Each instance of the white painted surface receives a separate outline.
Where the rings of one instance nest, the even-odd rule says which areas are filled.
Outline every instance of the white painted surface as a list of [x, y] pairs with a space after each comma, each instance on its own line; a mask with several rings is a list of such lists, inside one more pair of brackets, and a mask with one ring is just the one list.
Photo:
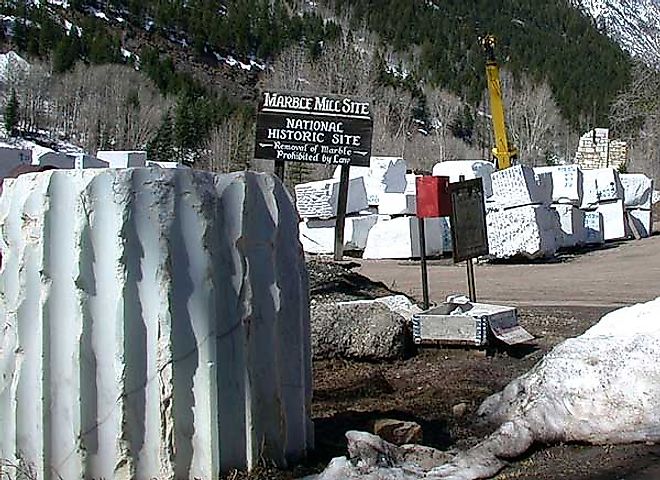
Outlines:
[[4, 178], [17, 167], [21, 165], [30, 165], [32, 161], [32, 152], [27, 149], [23, 149], [7, 147], [0, 147], [0, 179]]
[[491, 176], [495, 170], [494, 165], [490, 162], [478, 160], [474, 161], [466, 160], [460, 160], [458, 161], [448, 161], [436, 163], [433, 167], [432, 172], [433, 176], [444, 176], [449, 177], [451, 183], [459, 182], [461, 175], [465, 176], [465, 180], [481, 178], [483, 183], [485, 197], [489, 197], [492, 195]]
[[597, 211], [584, 211], [585, 239], [585, 243], [589, 245], [600, 244], [604, 243], [605, 240], [604, 235], [604, 230], [603, 215]]
[[[336, 179], [325, 180], [300, 184], [295, 186], [296, 205], [300, 217], [307, 218], [313, 218], [328, 219], [336, 216], [338, 203], [340, 181]], [[350, 178], [348, 184], [348, 193], [346, 213], [355, 213], [367, 209], [369, 206], [363, 177]]]
[[[330, 254], [334, 252], [335, 229], [336, 222], [335, 218], [330, 220], [309, 220], [301, 222], [299, 226], [301, 244], [305, 252], [315, 254]], [[361, 251], [365, 248], [369, 232], [378, 219], [378, 215], [372, 214], [367, 215], [351, 216], [345, 217], [344, 238], [344, 251]]]
[[[635, 226], [638, 233], [643, 237], [649, 237], [652, 233], [652, 214], [650, 210], [646, 209], [628, 209], [626, 213]], [[627, 232], [631, 235], [632, 235], [632, 232]]]
[[617, 200], [613, 201], [599, 203], [596, 209], [603, 217], [603, 233], [605, 241], [625, 238], [626, 234], [626, 227], [623, 203], [623, 200]]
[[137, 151], [97, 151], [96, 157], [108, 163], [111, 169], [112, 168], [144, 167], [146, 164], [147, 155], [145, 151], [135, 150]]
[[21, 176], [9, 184], [0, 199], [0, 219], [3, 263], [0, 278], [0, 458], [34, 467], [36, 478], [129, 478], [212, 479], [231, 468], [254, 467], [262, 460], [279, 464], [300, 458], [312, 445], [310, 406], [312, 388], [307, 278], [298, 236], [296, 212], [285, 189], [275, 177], [247, 172], [225, 175], [188, 170], [106, 169], [102, 170], [59, 170]]
[[559, 216], [561, 231], [559, 238], [559, 246], [562, 248], [572, 248], [584, 244], [586, 240], [585, 221], [584, 212], [573, 205], [561, 204], [554, 204], [550, 206]]
[[151, 161], [147, 160], [145, 163], [145, 167], [152, 167], [168, 169], [181, 168], [185, 169], [190, 167], [188, 167], [179, 162], [167, 162]]
[[[385, 216], [380, 216], [378, 220], [369, 233], [363, 255], [363, 259], [382, 259], [415, 258], [419, 257], [419, 238], [418, 221], [416, 217], [405, 216], [392, 218]], [[439, 255], [443, 253], [443, 245], [442, 220], [433, 218], [425, 220], [426, 255]]]
[[550, 173], [535, 174], [533, 169], [529, 167], [521, 165], [517, 165], [512, 167], [494, 172], [491, 176], [493, 194], [491, 200], [503, 208], [516, 207], [528, 205], [550, 205], [552, 197], [552, 183]]
[[[370, 157], [370, 167], [351, 167], [349, 171], [350, 178], [363, 177], [366, 190], [368, 202], [370, 206], [378, 206], [380, 202], [380, 197], [381, 193], [404, 193], [406, 186], [406, 172], [407, 166], [405, 160], [399, 157]], [[341, 167], [337, 167], [334, 172], [333, 178], [338, 179], [340, 178]]]
[[559, 247], [558, 238], [561, 234], [558, 214], [547, 205], [532, 205], [491, 212], [486, 215], [489, 250], [489, 256], [499, 259], [503, 259], [520, 256], [532, 259], [553, 256]]
[[653, 183], [652, 179], [643, 174], [620, 174], [620, 180], [623, 188], [624, 196], [624, 207], [638, 209], [650, 209], [652, 205]]
[[534, 172], [538, 174], [545, 173], [550, 173], [552, 182], [552, 202], [562, 204], [570, 204], [578, 206], [581, 205], [583, 185], [582, 170], [576, 165], [563, 165], [559, 166], [538, 167], [534, 168]]

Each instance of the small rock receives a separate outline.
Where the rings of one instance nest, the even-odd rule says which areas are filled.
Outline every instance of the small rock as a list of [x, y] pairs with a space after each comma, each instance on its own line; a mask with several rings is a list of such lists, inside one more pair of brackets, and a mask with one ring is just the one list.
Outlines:
[[465, 415], [465, 414], [467, 410], [467, 404], [463, 402], [458, 404], [457, 404], [452, 407], [452, 412], [454, 416], [454, 417], [459, 418]]
[[422, 429], [420, 425], [415, 422], [409, 421], [403, 421], [392, 419], [379, 419], [374, 422], [374, 434], [388, 442], [396, 445], [415, 444], [421, 443], [422, 439]]

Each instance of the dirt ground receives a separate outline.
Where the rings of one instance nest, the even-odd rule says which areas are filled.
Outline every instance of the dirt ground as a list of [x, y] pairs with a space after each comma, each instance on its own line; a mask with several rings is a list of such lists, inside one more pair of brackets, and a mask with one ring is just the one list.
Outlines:
[[[561, 255], [556, 261], [541, 263], [480, 264], [475, 267], [479, 300], [499, 302], [517, 307], [522, 325], [537, 338], [530, 346], [512, 349], [501, 349], [489, 357], [483, 351], [461, 348], [421, 348], [410, 359], [389, 363], [365, 363], [340, 360], [315, 361], [313, 409], [316, 437], [316, 449], [305, 464], [287, 472], [263, 470], [250, 478], [296, 478], [322, 469], [332, 457], [346, 454], [345, 431], [352, 429], [369, 431], [374, 420], [381, 418], [416, 420], [423, 428], [424, 444], [442, 449], [471, 447], [491, 431], [474, 421], [476, 409], [487, 396], [501, 389], [515, 377], [530, 369], [552, 347], [566, 338], [581, 334], [607, 312], [624, 305], [650, 300], [660, 295], [660, 235], [643, 240], [608, 244], [606, 248], [585, 252], [574, 252]], [[502, 471], [497, 479], [643, 480], [660, 478], [660, 445], [642, 444], [615, 446], [592, 446], [578, 443], [537, 447]], [[343, 274], [337, 275], [336, 265], [310, 262], [310, 287], [312, 302], [381, 296], [392, 290], [400, 291], [418, 299], [421, 295], [419, 263], [413, 262], [355, 260], [344, 264]], [[450, 259], [435, 259], [430, 262], [429, 271], [432, 301], [441, 302], [448, 293], [466, 293], [465, 265], [453, 265]], [[455, 415], [454, 406], [465, 403], [465, 414]]]

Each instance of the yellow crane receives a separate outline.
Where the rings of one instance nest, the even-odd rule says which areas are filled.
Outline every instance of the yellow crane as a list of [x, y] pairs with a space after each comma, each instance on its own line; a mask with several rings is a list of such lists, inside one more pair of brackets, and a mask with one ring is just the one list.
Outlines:
[[493, 35], [487, 35], [480, 40], [486, 53], [486, 69], [487, 81], [490, 99], [490, 106], [495, 142], [492, 152], [495, 158], [495, 163], [498, 170], [509, 168], [517, 158], [518, 151], [513, 144], [508, 138], [505, 121], [504, 106], [499, 71], [499, 67], [495, 58], [494, 50], [496, 41]]

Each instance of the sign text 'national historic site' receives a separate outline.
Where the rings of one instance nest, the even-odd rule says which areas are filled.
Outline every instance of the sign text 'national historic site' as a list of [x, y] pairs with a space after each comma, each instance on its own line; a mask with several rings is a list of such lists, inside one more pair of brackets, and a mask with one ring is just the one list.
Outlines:
[[369, 166], [371, 152], [372, 120], [369, 102], [343, 96], [296, 93], [264, 92], [260, 101], [257, 122], [255, 157], [261, 159], [338, 165]]

